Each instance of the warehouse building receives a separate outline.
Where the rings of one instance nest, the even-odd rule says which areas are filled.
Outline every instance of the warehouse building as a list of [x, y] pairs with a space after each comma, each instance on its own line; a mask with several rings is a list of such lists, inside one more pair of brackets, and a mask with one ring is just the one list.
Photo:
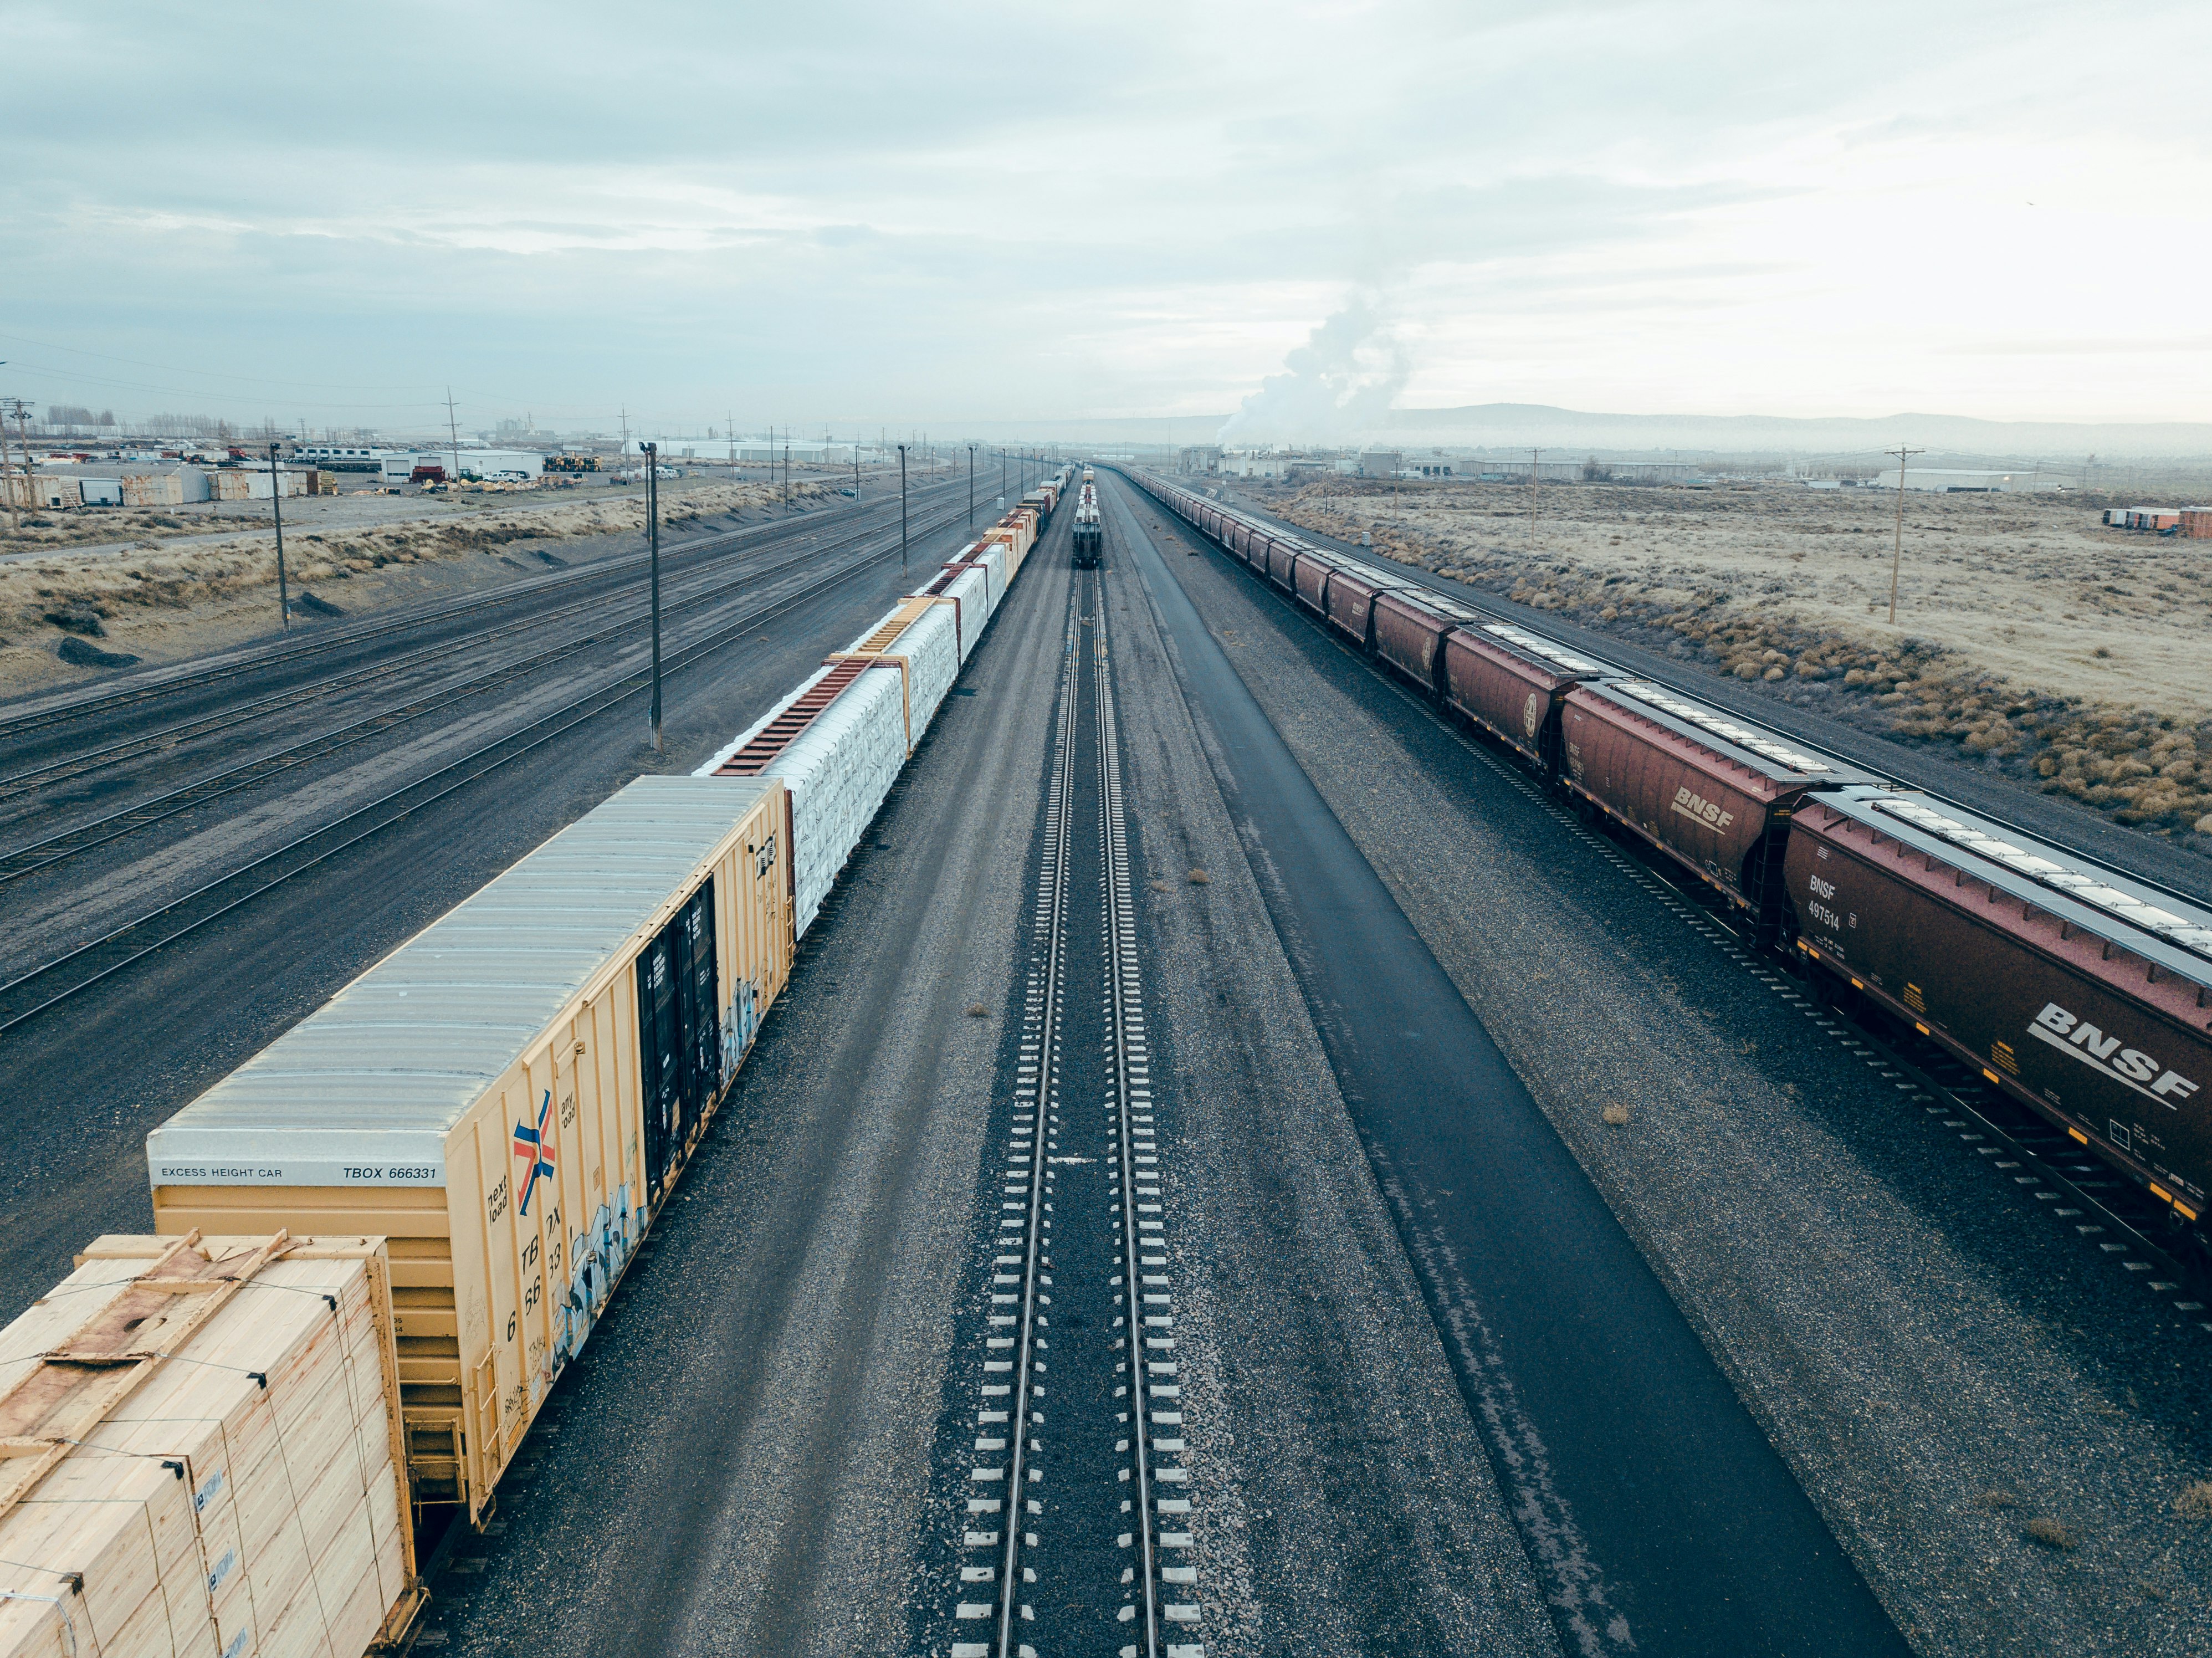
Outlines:
[[[2023, 493], [2064, 489], [2064, 479], [2031, 470], [2009, 471], [1929, 468], [1911, 468], [1903, 472], [1903, 485], [1907, 489], [1936, 493]], [[1895, 491], [1899, 486], [1899, 469], [1892, 468], [1881, 473], [1875, 482], [1877, 488]]]

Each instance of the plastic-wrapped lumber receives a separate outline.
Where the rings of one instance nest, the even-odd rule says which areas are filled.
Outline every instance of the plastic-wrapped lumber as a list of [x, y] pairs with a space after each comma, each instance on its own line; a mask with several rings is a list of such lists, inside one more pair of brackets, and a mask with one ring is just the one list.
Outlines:
[[[860, 839], [880, 808], [906, 759], [907, 745], [901, 671], [895, 664], [861, 671], [757, 775], [781, 780], [790, 793], [793, 824], [793, 938], [803, 937]], [[841, 663], [817, 671], [693, 774], [710, 777], [782, 712], [847, 665]]]
[[76, 1271], [0, 1333], [0, 1426], [15, 1454], [0, 1461], [0, 1557], [8, 1562], [0, 1607], [0, 1655], [93, 1654], [118, 1658], [185, 1654], [356, 1653], [401, 1632], [420, 1605], [400, 1455], [398, 1379], [388, 1263], [381, 1238], [290, 1238], [281, 1233], [254, 1237], [103, 1237], [79, 1259]]

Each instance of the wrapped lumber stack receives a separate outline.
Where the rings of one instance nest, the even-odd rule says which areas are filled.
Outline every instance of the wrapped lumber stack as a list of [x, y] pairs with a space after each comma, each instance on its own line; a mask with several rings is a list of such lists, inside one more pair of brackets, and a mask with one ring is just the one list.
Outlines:
[[103, 1237], [77, 1259], [76, 1270], [0, 1333], [0, 1658], [131, 1658], [294, 1655], [352, 1658], [402, 1633], [420, 1606], [404, 1477], [388, 1262], [381, 1238], [294, 1238], [281, 1233], [255, 1237]]

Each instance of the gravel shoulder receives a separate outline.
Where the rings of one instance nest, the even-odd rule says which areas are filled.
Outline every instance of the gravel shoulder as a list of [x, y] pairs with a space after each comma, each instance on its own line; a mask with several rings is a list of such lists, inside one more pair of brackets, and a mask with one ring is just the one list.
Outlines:
[[[1177, 561], [1179, 577], [1306, 770], [1634, 1236], [1916, 1648], [1943, 1653], [2212, 1651], [2212, 1533], [2175, 1512], [2175, 1498], [2205, 1474], [2203, 1332], [2104, 1260], [2094, 1245], [2039, 1212], [1815, 1026], [1714, 948], [1456, 736], [1217, 555]], [[1602, 1121], [1607, 1103], [1629, 1107], [1625, 1127]]]

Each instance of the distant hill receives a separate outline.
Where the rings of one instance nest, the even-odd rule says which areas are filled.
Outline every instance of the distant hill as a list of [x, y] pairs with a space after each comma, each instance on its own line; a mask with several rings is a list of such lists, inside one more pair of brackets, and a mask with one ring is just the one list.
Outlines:
[[2212, 457], [2212, 422], [2079, 423], [1995, 422], [1962, 416], [1910, 412], [1870, 419], [1596, 413], [1530, 404], [1492, 404], [1445, 409], [1401, 409], [1391, 410], [1387, 434], [1400, 442], [1475, 447], [1511, 448], [1530, 445], [1609, 450], [1682, 450], [1711, 452], [1875, 453], [1899, 445], [1954, 454], [2063, 458], [2078, 462], [2093, 452], [2101, 457]]
[[[1489, 404], [1452, 408], [1393, 409], [1381, 428], [1344, 433], [1340, 445], [1431, 446], [1507, 451], [1534, 446], [1566, 451], [1715, 456], [1801, 455], [1835, 458], [1862, 456], [1876, 465], [1880, 451], [1902, 444], [1943, 458], [2056, 459], [2080, 464], [2091, 452], [2106, 459], [2212, 458], [2212, 422], [2074, 423], [1997, 422], [1939, 414], [1905, 413], [1878, 418], [1802, 418], [1766, 416], [1644, 415], [1583, 411], [1539, 404]], [[1228, 415], [1091, 418], [990, 422], [967, 429], [966, 436], [980, 440], [1145, 446], [1212, 444]]]

